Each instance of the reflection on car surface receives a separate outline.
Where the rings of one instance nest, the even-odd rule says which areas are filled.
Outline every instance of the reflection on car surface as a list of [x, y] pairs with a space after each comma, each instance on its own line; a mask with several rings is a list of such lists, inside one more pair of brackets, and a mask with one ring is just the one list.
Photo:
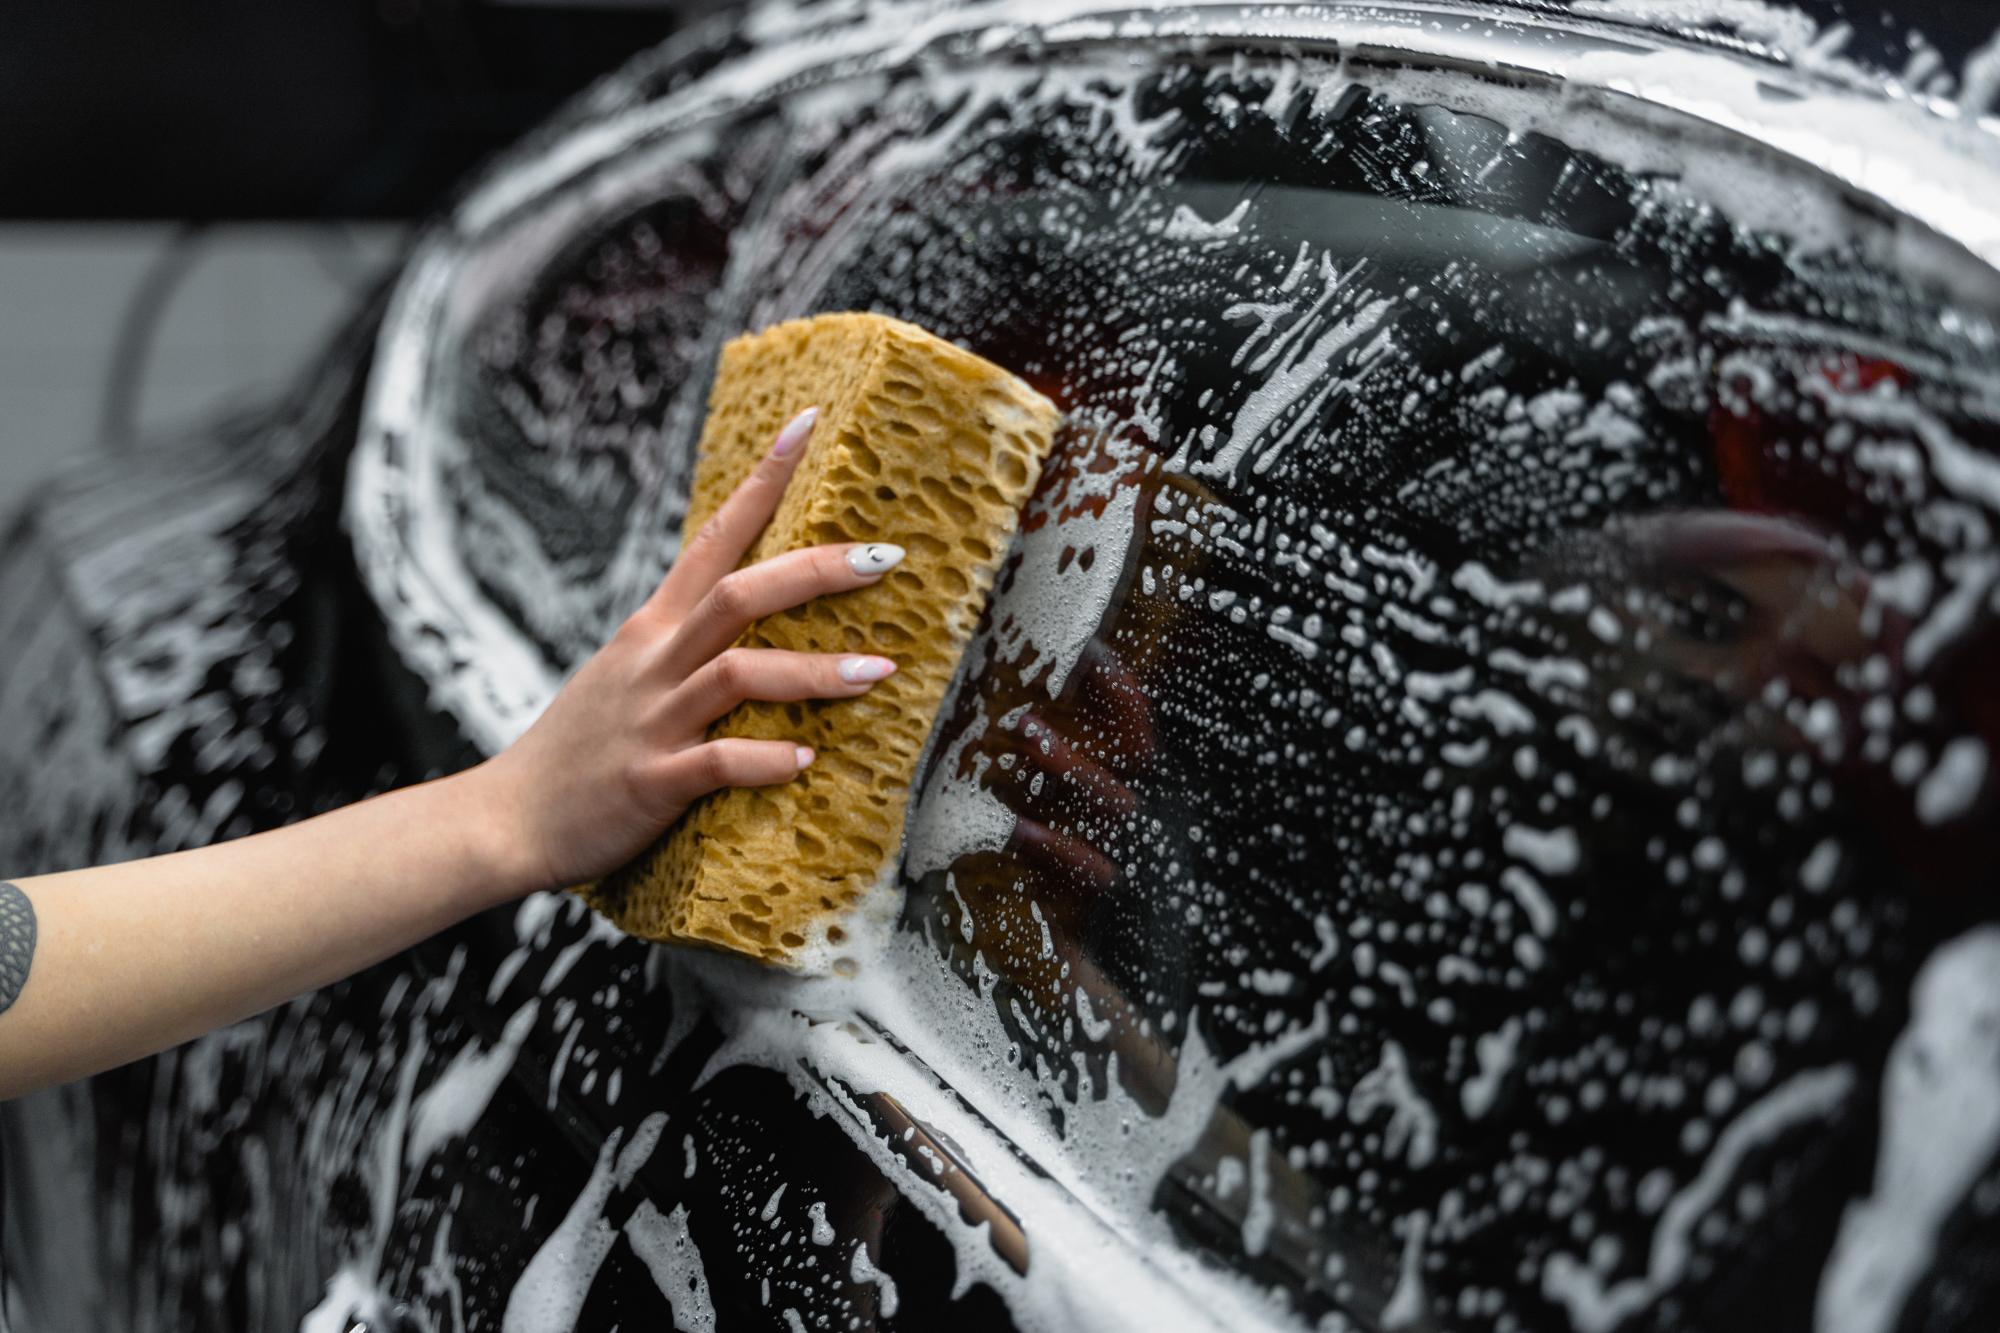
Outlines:
[[[194, 443], [175, 476], [82, 484], [49, 500], [0, 587], [11, 858], [47, 864], [234, 833], [503, 746], [672, 561], [714, 350], [735, 331], [821, 310], [872, 309], [917, 322], [1023, 373], [1068, 419], [922, 769], [899, 876], [850, 927], [837, 976], [797, 979], [628, 940], [556, 894], [466, 926], [370, 974], [152, 1062], [12, 1109], [8, 1140], [48, 1143], [15, 1191], [15, 1216], [107, 1264], [89, 1291], [62, 1284], [53, 1243], [22, 1255], [24, 1295], [94, 1327], [743, 1328], [1989, 1328], [2000, 1309], [2000, 937], [1993, 885], [2000, 424], [1993, 136], [1756, 53], [1553, 11], [1217, 10], [1100, 17], [1074, 12], [763, 10], [613, 78], [476, 184], [420, 241], [388, 306], [333, 361], [344, 373], [250, 435]], [[72, 752], [72, 777], [26, 779], [25, 754]], [[949, 540], [948, 499], [894, 540]], [[338, 513], [355, 571], [319, 572]], [[73, 1171], [93, 1173], [89, 1208], [59, 1202]], [[1865, 130], [1872, 156], [1807, 152]]]

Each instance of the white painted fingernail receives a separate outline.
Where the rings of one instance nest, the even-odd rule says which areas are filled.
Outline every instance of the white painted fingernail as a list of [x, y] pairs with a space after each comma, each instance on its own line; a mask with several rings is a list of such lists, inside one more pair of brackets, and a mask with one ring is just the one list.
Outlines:
[[897, 545], [884, 543], [869, 543], [856, 546], [849, 550], [846, 559], [851, 568], [857, 575], [870, 576], [883, 574], [901, 562], [905, 555], [904, 548]]
[[809, 435], [816, 421], [819, 409], [814, 406], [807, 408], [796, 416], [779, 432], [770, 451], [770, 457], [777, 459], [784, 459], [797, 452]]
[[852, 683], [876, 682], [885, 678], [895, 671], [897, 665], [889, 659], [877, 656], [858, 656], [843, 659], [838, 668], [840, 677], [845, 681]]
[[812, 748], [804, 746], [795, 746], [795, 758], [798, 768], [803, 769], [812, 763], [815, 757], [815, 752]]

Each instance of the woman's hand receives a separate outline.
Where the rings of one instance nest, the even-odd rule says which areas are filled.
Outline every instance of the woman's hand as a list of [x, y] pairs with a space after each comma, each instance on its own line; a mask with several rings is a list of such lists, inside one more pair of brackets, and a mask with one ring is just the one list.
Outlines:
[[737, 570], [779, 503], [814, 423], [817, 409], [808, 409], [782, 430], [769, 452], [712, 518], [689, 539], [664, 582], [600, 650], [576, 672], [525, 736], [465, 777], [478, 786], [527, 888], [559, 888], [610, 873], [643, 851], [699, 797], [723, 787], [778, 784], [789, 780], [814, 759], [811, 750], [785, 741], [706, 737], [711, 724], [744, 700], [783, 702], [859, 696], [896, 669], [884, 657], [800, 653], [732, 647], [754, 621], [815, 598], [872, 585], [904, 557], [901, 547], [878, 543], [824, 546], [795, 551]]

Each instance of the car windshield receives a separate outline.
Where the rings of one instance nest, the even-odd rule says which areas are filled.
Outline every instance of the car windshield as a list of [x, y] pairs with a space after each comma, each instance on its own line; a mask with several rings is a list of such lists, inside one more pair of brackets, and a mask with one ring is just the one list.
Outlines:
[[[1638, 175], [1481, 109], [1475, 89], [1303, 59], [1074, 59], [889, 74], [800, 96], [728, 193], [730, 238], [703, 270], [674, 362], [679, 407], [631, 391], [630, 358], [552, 382], [571, 418], [644, 429], [684, 485], [707, 353], [727, 333], [814, 311], [868, 308], [915, 321], [1020, 372], [1065, 407], [1067, 422], [931, 749], [909, 816], [902, 912], [872, 1018], [1104, 1217], [1142, 1238], [1162, 1216], [1174, 1240], [1243, 1276], [1310, 1323], [1610, 1328], [1647, 1309], [1665, 1325], [1741, 1325], [1747, 1309], [1801, 1309], [1867, 1271], [1872, 1235], [1830, 1203], [1864, 1190], [1878, 1128], [1890, 1154], [1949, 1092], [1917, 1079], [1880, 1092], [1890, 1059], [1938, 1023], [1936, 994], [1992, 1002], [1993, 739], [2000, 365], [1985, 291], [1940, 292], [1918, 236], [1889, 258], [1882, 228], [1794, 167], [1718, 145], [1698, 147], [1706, 183], [1763, 173], [1798, 202], [1798, 229], [1751, 228], [1673, 174]], [[569, 348], [580, 335], [543, 306], [490, 332], [455, 390], [466, 421], [533, 396], [515, 369], [538, 330]], [[594, 608], [628, 604], [657, 567], [578, 575]], [[1910, 1182], [1888, 1172], [1885, 1216], [1928, 1217]], [[539, 634], [556, 658], [603, 627], [580, 619]], [[584, 312], [616, 344], [618, 315]]]

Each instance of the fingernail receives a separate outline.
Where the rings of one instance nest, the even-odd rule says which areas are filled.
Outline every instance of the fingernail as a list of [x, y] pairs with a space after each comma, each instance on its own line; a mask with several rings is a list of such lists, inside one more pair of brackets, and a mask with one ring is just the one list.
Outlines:
[[815, 752], [812, 748], [804, 746], [795, 746], [795, 760], [799, 769], [803, 769], [812, 763], [815, 757]]
[[777, 459], [787, 458], [798, 451], [810, 434], [820, 409], [814, 406], [805, 409], [792, 419], [779, 433], [770, 451], [770, 457]]
[[877, 656], [858, 656], [843, 659], [838, 668], [840, 677], [845, 681], [852, 683], [874, 682], [884, 679], [895, 671], [897, 665], [889, 659]]
[[854, 546], [845, 557], [850, 567], [857, 575], [870, 576], [883, 574], [901, 562], [905, 555], [904, 548], [897, 545], [884, 543], [870, 543]]

